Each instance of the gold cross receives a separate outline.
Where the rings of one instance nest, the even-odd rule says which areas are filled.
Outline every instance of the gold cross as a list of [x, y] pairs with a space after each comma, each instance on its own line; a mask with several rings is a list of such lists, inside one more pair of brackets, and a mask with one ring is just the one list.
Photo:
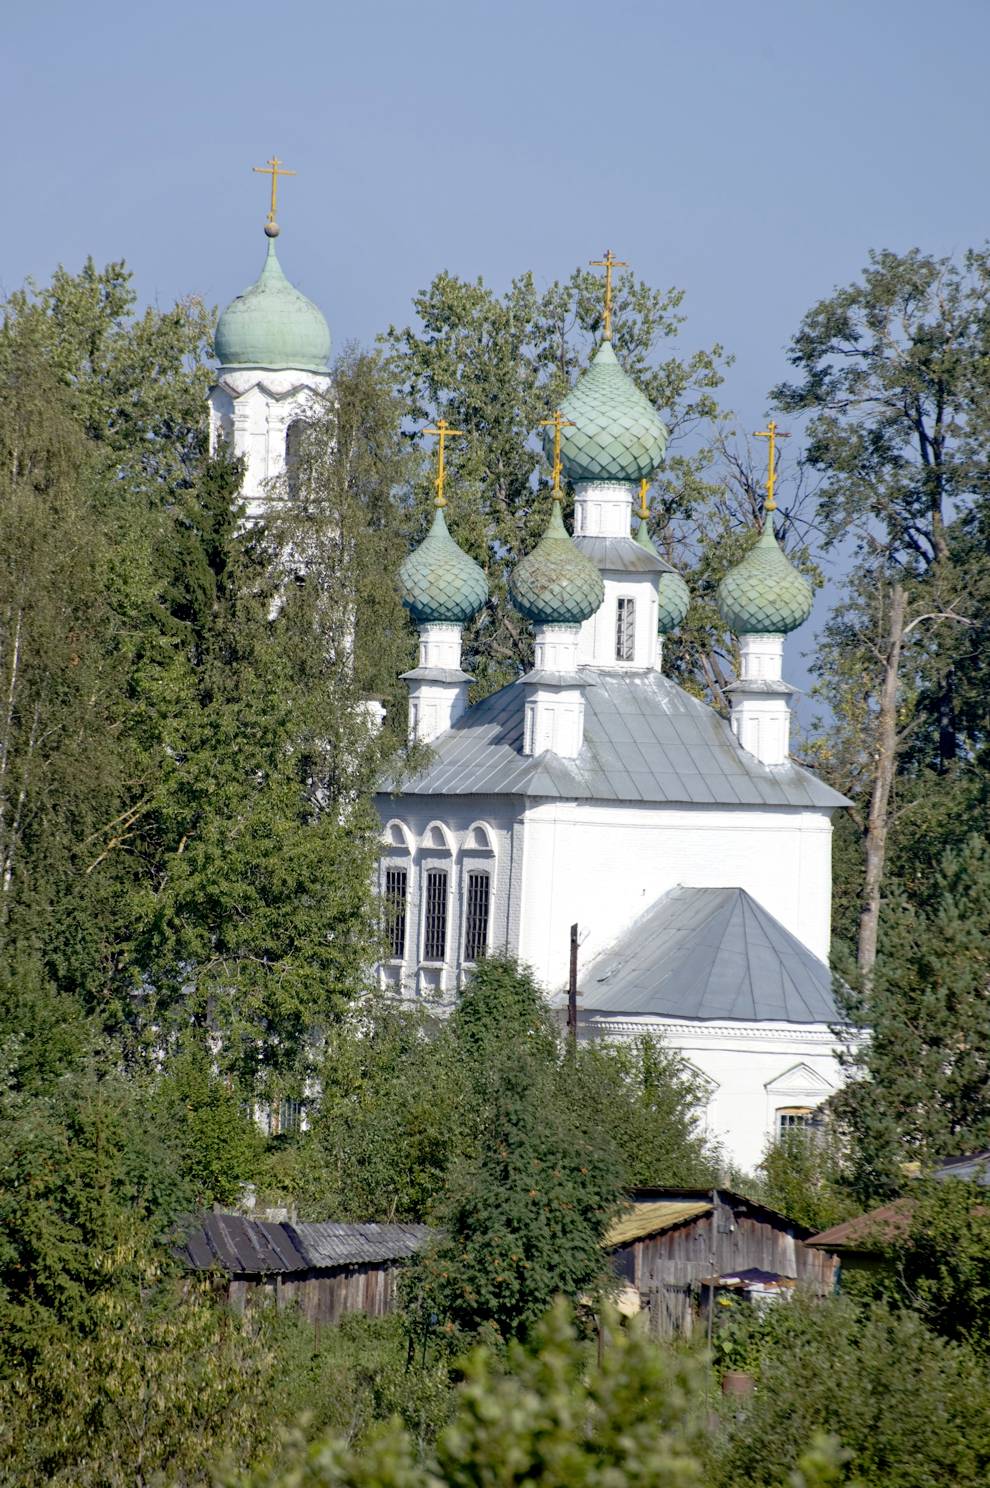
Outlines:
[[646, 498], [646, 494], [650, 483], [648, 479], [642, 478], [640, 485], [640, 509], [638, 515], [642, 522], [647, 522], [650, 514]]
[[283, 164], [279, 158], [273, 156], [264, 167], [252, 167], [253, 172], [270, 174], [272, 179], [271, 184], [271, 195], [270, 208], [267, 218], [268, 225], [275, 225], [277, 197], [277, 184], [279, 176], [294, 176], [296, 171], [284, 169]]
[[766, 484], [767, 497], [765, 505], [766, 512], [771, 513], [777, 509], [775, 498], [776, 472], [776, 439], [790, 437], [788, 432], [779, 431], [775, 421], [770, 419], [766, 430], [760, 431], [754, 431], [754, 437], [768, 438], [768, 478]]
[[561, 431], [563, 427], [574, 427], [573, 422], [564, 418], [558, 408], [552, 417], [539, 422], [539, 427], [554, 427], [554, 452], [552, 470], [552, 499], [556, 501], [563, 501], [563, 496], [560, 486], [561, 464], [560, 452], [561, 440]]
[[596, 267], [600, 266], [606, 268], [605, 285], [604, 328], [603, 335], [606, 340], [611, 340], [612, 304], [612, 270], [616, 267], [626, 267], [628, 264], [615, 258], [609, 248], [601, 261], [590, 261], [590, 266]]
[[447, 438], [463, 434], [465, 432], [450, 427], [444, 418], [439, 418], [435, 427], [428, 427], [423, 430], [424, 434], [438, 436], [438, 451], [437, 474], [433, 482], [436, 491], [435, 504], [436, 508], [444, 508], [447, 504], [444, 492], [446, 478], [445, 457], [445, 443]]

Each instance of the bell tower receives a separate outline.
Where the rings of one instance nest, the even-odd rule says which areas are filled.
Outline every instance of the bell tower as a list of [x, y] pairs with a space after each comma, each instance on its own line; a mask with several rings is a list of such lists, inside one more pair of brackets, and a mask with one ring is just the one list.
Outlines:
[[314, 415], [332, 388], [327, 366], [331, 347], [329, 327], [320, 309], [289, 282], [278, 260], [275, 243], [280, 231], [276, 218], [278, 180], [291, 174], [275, 156], [264, 166], [253, 170], [271, 175], [270, 207], [264, 229], [268, 244], [265, 262], [258, 280], [229, 304], [219, 319], [215, 335], [215, 352], [219, 364], [216, 381], [209, 391], [211, 451], [222, 438], [246, 461], [242, 493], [249, 522], [262, 516], [269, 501], [268, 483], [283, 474], [290, 462], [301, 424]]

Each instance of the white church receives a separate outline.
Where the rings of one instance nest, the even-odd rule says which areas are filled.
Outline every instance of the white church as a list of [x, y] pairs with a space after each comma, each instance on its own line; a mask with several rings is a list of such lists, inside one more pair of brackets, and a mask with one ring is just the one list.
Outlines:
[[[730, 722], [663, 675], [663, 641], [686, 617], [689, 591], [649, 539], [645, 501], [632, 531], [636, 495], [661, 467], [668, 435], [656, 411], [622, 369], [607, 336], [562, 406], [554, 435], [554, 498], [548, 530], [511, 576], [511, 602], [534, 625], [534, 666], [527, 674], [472, 706], [461, 660], [461, 628], [487, 601], [486, 575], [447, 531], [442, 477], [433, 527], [396, 576], [420, 637], [418, 666], [409, 674], [410, 735], [431, 750], [420, 774], [383, 787], [381, 881], [390, 952], [378, 975], [396, 995], [450, 1005], [476, 961], [503, 948], [529, 964], [558, 1006], [568, 979], [571, 925], [579, 926], [578, 1035], [581, 1039], [658, 1035], [692, 1067], [707, 1098], [706, 1126], [738, 1169], [754, 1170], [774, 1135], [812, 1122], [814, 1110], [841, 1082], [830, 969], [831, 818], [847, 801], [789, 757], [790, 687], [782, 678], [783, 639], [810, 615], [812, 591], [778, 546], [774, 531], [772, 432], [766, 518], [759, 539], [718, 590], [720, 612], [740, 642], [740, 677], [732, 686]], [[244, 495], [250, 514], [263, 510], [267, 483], [287, 468], [295, 424], [328, 388], [329, 330], [320, 310], [289, 283], [277, 261], [273, 210], [267, 226], [269, 252], [259, 280], [224, 311], [215, 333], [219, 370], [210, 395], [211, 439], [226, 438], [246, 460]], [[575, 491], [573, 537], [563, 523], [561, 475]]]

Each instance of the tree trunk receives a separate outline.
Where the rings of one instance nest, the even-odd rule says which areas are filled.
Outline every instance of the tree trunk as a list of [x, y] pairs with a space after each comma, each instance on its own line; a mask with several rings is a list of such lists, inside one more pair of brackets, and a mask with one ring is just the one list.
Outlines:
[[891, 591], [888, 631], [877, 726], [875, 766], [865, 841], [865, 870], [858, 945], [858, 964], [865, 981], [869, 980], [876, 960], [882, 883], [884, 872], [889, 824], [889, 805], [896, 764], [897, 732], [897, 698], [900, 662], [905, 631], [906, 594], [901, 584], [894, 584]]

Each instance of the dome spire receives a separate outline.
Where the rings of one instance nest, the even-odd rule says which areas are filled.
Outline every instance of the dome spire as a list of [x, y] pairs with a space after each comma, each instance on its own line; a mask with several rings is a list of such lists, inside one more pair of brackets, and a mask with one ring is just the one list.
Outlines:
[[754, 437], [766, 438], [768, 442], [768, 476], [765, 488], [767, 493], [764, 510], [768, 514], [774, 512], [777, 508], [775, 497], [776, 473], [776, 439], [790, 437], [789, 432], [779, 431], [776, 422], [771, 418], [768, 423], [767, 429], [762, 431], [754, 431]]
[[744, 558], [723, 577], [717, 592], [717, 605], [726, 624], [739, 637], [761, 634], [783, 636], [805, 622], [811, 612], [813, 595], [810, 583], [789, 561], [777, 543], [774, 524], [777, 451], [776, 439], [789, 436], [778, 429], [772, 418], [766, 431], [755, 431], [755, 436], [768, 439], [768, 473], [762, 530]]
[[283, 163], [278, 157], [273, 155], [264, 167], [252, 167], [253, 172], [271, 175], [271, 187], [270, 208], [268, 212], [264, 231], [270, 239], [279, 236], [280, 229], [276, 220], [277, 196], [277, 188], [279, 176], [294, 176], [298, 172], [284, 168]]
[[563, 495], [560, 484], [562, 466], [561, 451], [561, 430], [571, 424], [557, 409], [552, 417], [541, 422], [543, 426], [553, 429], [553, 486], [550, 521], [540, 541], [515, 567], [509, 583], [509, 595], [516, 609], [538, 626], [553, 625], [578, 626], [597, 611], [604, 597], [603, 582], [598, 569], [576, 546], [565, 528], [562, 517]]
[[446, 507], [445, 486], [446, 480], [445, 449], [446, 439], [455, 436], [462, 436], [464, 431], [452, 428], [442, 416], [435, 427], [428, 426], [422, 431], [426, 435], [438, 437], [437, 458], [437, 473], [433, 483], [435, 488], [435, 508], [440, 509]]
[[444, 492], [446, 479], [445, 446], [447, 438], [462, 434], [441, 418], [435, 426], [425, 428], [422, 433], [438, 437], [437, 472], [433, 482], [435, 513], [429, 533], [416, 549], [406, 557], [399, 570], [401, 597], [417, 625], [443, 625], [460, 627], [479, 611], [488, 598], [488, 584], [483, 570], [453, 539], [446, 525], [444, 510], [447, 504]]
[[251, 168], [256, 172], [271, 175], [270, 207], [264, 229], [269, 240], [265, 262], [258, 280], [228, 305], [218, 320], [214, 339], [216, 357], [223, 371], [241, 368], [297, 371], [326, 377], [331, 345], [329, 327], [320, 309], [289, 282], [279, 262], [274, 241], [280, 230], [275, 217], [279, 176], [297, 174], [284, 168], [278, 157], [273, 156], [266, 166]]
[[561, 409], [556, 409], [552, 417], [540, 421], [539, 427], [553, 428], [553, 456], [551, 476], [552, 482], [552, 499], [557, 502], [563, 502], [563, 494], [561, 489], [560, 480], [562, 470], [561, 451], [561, 431], [563, 427], [574, 427], [573, 422], [563, 416]]
[[605, 278], [604, 318], [603, 339], [610, 341], [612, 336], [612, 269], [618, 267], [628, 267], [628, 262], [616, 259], [610, 249], [606, 249], [602, 260], [588, 262], [591, 267], [604, 267], [606, 271]]
[[427, 537], [406, 557], [399, 570], [401, 599], [419, 629], [419, 664], [403, 676], [410, 689], [409, 740], [427, 743], [454, 725], [467, 707], [470, 676], [461, 668], [462, 628], [488, 601], [488, 585], [483, 569], [451, 538], [444, 515], [446, 470], [445, 449], [447, 438], [462, 434], [440, 417], [435, 426], [426, 427], [422, 433], [438, 438], [433, 522]]

